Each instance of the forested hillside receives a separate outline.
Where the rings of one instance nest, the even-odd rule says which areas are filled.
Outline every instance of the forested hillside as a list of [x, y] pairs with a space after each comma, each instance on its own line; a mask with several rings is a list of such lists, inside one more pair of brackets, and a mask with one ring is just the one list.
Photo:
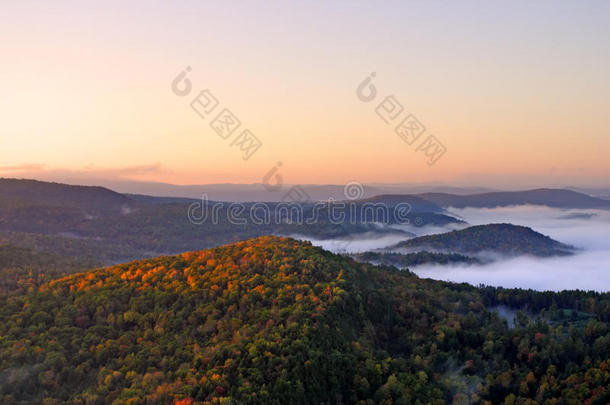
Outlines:
[[[292, 239], [263, 237], [208, 250], [135, 262], [71, 276], [45, 284], [37, 291], [2, 299], [0, 307], [0, 402], [8, 404], [42, 403], [46, 404], [227, 403], [308, 404], [509, 403], [607, 403], [610, 399], [610, 333], [610, 295], [580, 292], [551, 293], [474, 287], [420, 279], [409, 272], [363, 264]], [[519, 311], [513, 329], [493, 309], [500, 305]]]
[[505, 255], [532, 255], [541, 257], [573, 254], [574, 248], [535, 231], [527, 227], [503, 223], [505, 224], [490, 224], [473, 226], [460, 230], [439, 234], [422, 236], [401, 242], [389, 249], [422, 250], [428, 250], [469, 254], [483, 252], [493, 252]]
[[97, 263], [93, 261], [85, 260], [80, 260], [56, 254], [39, 252], [35, 250], [11, 245], [4, 245], [0, 244], [0, 296], [8, 294], [17, 294], [29, 291], [34, 290], [43, 283], [68, 274], [94, 267]]
[[109, 265], [127, 261], [208, 248], [263, 235], [299, 235], [319, 239], [342, 238], [370, 233], [383, 234], [402, 234], [405, 238], [412, 235], [403, 230], [378, 225], [396, 223], [392, 208], [401, 203], [410, 205], [402, 220], [418, 227], [426, 225], [445, 225], [462, 221], [444, 214], [437, 205], [416, 197], [398, 196], [383, 197], [388, 206], [383, 206], [382, 215], [372, 209], [363, 209], [364, 201], [354, 201], [354, 218], [339, 220], [328, 218], [334, 203], [344, 215], [347, 211], [343, 202], [327, 203], [320, 207], [312, 202], [304, 202], [287, 207], [285, 203], [244, 203], [236, 206], [229, 202], [221, 202], [125, 195], [100, 187], [74, 186], [30, 180], [0, 179], [0, 244], [7, 244], [68, 257], [77, 261], [87, 261]]
[[475, 258], [455, 253], [437, 253], [425, 251], [404, 254], [387, 252], [373, 251], [368, 251], [351, 255], [354, 259], [375, 264], [379, 264], [395, 266], [399, 268], [412, 267], [427, 264], [478, 264], [482, 262]]

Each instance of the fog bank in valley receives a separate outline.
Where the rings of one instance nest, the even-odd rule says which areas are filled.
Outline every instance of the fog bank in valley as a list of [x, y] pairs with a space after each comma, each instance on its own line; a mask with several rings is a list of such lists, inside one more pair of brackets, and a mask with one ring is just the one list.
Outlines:
[[538, 290], [552, 290], [577, 289], [603, 291], [610, 291], [610, 212], [601, 210], [565, 210], [536, 206], [520, 206], [491, 209], [450, 209], [451, 213], [474, 225], [505, 222], [529, 227], [554, 239], [578, 247], [578, 251], [574, 256], [546, 258], [521, 257], [497, 261], [486, 265], [464, 266], [448, 266], [426, 265], [411, 269], [420, 276], [451, 281], [509, 287], [531, 288]]
[[[443, 280], [509, 287], [530, 288], [538, 290], [552, 290], [577, 289], [603, 291], [610, 291], [610, 212], [601, 210], [569, 210], [535, 206], [517, 206], [491, 209], [481, 208], [449, 209], [449, 214], [469, 222], [466, 224], [453, 224], [445, 228], [439, 227], [417, 227], [406, 225], [390, 226], [415, 233], [419, 236], [450, 231], [472, 225], [495, 223], [510, 223], [529, 227], [558, 241], [572, 245], [578, 249], [576, 255], [565, 257], [537, 258], [526, 256], [500, 260], [484, 265], [426, 265], [410, 268], [420, 276]], [[397, 243], [409, 237], [399, 234], [386, 235], [381, 237], [377, 234], [366, 234], [352, 239], [317, 240], [296, 235], [297, 238], [310, 240], [313, 244], [331, 251], [353, 253], [383, 248]]]
[[409, 238], [406, 234], [395, 233], [381, 236], [373, 233], [366, 233], [361, 235], [356, 235], [342, 239], [314, 239], [308, 236], [296, 235], [290, 235], [297, 239], [310, 241], [313, 245], [321, 247], [326, 250], [337, 253], [358, 253], [382, 248], [396, 244], [404, 240]]

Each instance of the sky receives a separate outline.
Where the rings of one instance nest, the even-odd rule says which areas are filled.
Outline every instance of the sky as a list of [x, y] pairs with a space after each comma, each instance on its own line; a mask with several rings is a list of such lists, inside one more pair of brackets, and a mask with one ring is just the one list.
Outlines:
[[[452, 2], [428, 1], [313, 1], [165, 2], [143, 1], [22, 1], [3, 4], [0, 10], [0, 90], [0, 177], [50, 177], [68, 174], [187, 184], [259, 182], [276, 165], [287, 183], [425, 183], [540, 186], [551, 184], [610, 186], [610, 113], [610, 1], [550, 1], [524, 2], [474, 1]], [[224, 140], [210, 125], [216, 115], [227, 107], [242, 124]], [[397, 124], [411, 113], [426, 131], [410, 145], [394, 132]], [[205, 89], [219, 102], [214, 111], [202, 118], [190, 105]], [[237, 140], [247, 128], [262, 144], [247, 160]], [[384, 119], [376, 112], [389, 95], [404, 107], [394, 119]], [[187, 68], [191, 89], [188, 95], [177, 95], [171, 82]], [[372, 73], [376, 96], [371, 102], [358, 97], [357, 88]], [[424, 147], [431, 138], [443, 153], [432, 165]]]

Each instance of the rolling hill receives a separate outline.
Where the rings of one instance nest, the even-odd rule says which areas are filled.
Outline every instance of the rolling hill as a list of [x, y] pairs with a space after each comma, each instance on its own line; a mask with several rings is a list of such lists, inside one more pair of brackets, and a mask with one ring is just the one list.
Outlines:
[[485, 252], [493, 252], [509, 256], [524, 255], [542, 256], [567, 255], [573, 253], [574, 248], [554, 240], [527, 227], [508, 224], [488, 224], [469, 227], [461, 230], [439, 234], [423, 236], [401, 242], [387, 249], [420, 250], [428, 250], [444, 252], [452, 252], [464, 254], [469, 254]]
[[0, 178], [0, 205], [23, 205], [76, 208], [87, 211], [119, 211], [133, 205], [133, 200], [126, 196], [103, 187], [91, 186], [79, 186], [22, 179]]
[[[0, 179], [0, 242], [44, 252], [107, 264], [201, 249], [258, 236], [274, 234], [303, 236], [321, 239], [336, 238], [373, 232], [378, 234], [402, 232], [395, 229], [388, 229], [369, 223], [376, 219], [372, 211], [358, 210], [353, 220], [345, 220], [338, 224], [329, 215], [330, 209], [343, 203], [327, 204], [323, 207], [310, 203], [299, 204], [300, 222], [295, 213], [276, 202], [233, 204], [229, 202], [208, 201], [205, 206], [198, 200], [179, 198], [125, 195], [100, 187], [67, 185], [29, 180]], [[443, 225], [460, 221], [446, 214], [435, 204], [407, 197], [407, 201], [412, 201], [419, 212], [410, 213], [407, 219], [419, 226], [427, 224]], [[208, 220], [200, 223], [189, 220], [188, 214], [194, 206], [198, 215], [207, 214]], [[386, 222], [396, 223], [388, 204]], [[253, 213], [264, 216], [255, 219]], [[360, 207], [364, 203], [353, 202]]]
[[[155, 403], [164, 404], [266, 404], [455, 403], [556, 402], [566, 398], [581, 403], [603, 403], [610, 398], [607, 388], [610, 378], [609, 295], [583, 292], [550, 293], [475, 287], [419, 279], [409, 272], [363, 264], [287, 238], [263, 237], [213, 249], [128, 263], [70, 276], [45, 284], [39, 290], [0, 301], [0, 402], [14, 404], [44, 403], [113, 404]], [[509, 328], [493, 309], [500, 304], [518, 310], [526, 305], [530, 315], [517, 311], [514, 328]], [[562, 318], [563, 310], [578, 309], [573, 318]], [[579, 326], [581, 312], [587, 326]]]

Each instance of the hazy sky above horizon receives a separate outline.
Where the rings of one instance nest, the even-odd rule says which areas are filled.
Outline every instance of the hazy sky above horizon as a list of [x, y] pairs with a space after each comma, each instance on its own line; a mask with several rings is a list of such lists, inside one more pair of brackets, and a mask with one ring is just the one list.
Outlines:
[[[4, 93], [0, 100], [0, 177], [40, 177], [71, 174], [182, 183], [258, 182], [280, 160], [282, 177], [289, 183], [414, 182], [438, 181], [447, 183], [500, 185], [520, 182], [529, 186], [548, 184], [610, 185], [610, 112], [610, 1], [475, 2], [403, 1], [218, 2], [22, 1], [3, 4], [0, 10], [0, 87]], [[422, 152], [402, 141], [374, 112], [377, 104], [391, 94], [426, 126], [424, 137], [433, 133], [448, 150], [434, 166], [428, 166]], [[200, 118], [189, 105], [202, 89], [209, 89], [220, 102], [218, 110], [229, 107], [247, 128], [262, 141], [262, 147], [246, 162], [231, 138], [224, 140], [208, 126], [213, 117]], [[189, 65], [192, 93], [182, 98], [171, 92], [171, 81]], [[378, 98], [367, 104], [356, 96], [356, 87], [373, 71]]]

